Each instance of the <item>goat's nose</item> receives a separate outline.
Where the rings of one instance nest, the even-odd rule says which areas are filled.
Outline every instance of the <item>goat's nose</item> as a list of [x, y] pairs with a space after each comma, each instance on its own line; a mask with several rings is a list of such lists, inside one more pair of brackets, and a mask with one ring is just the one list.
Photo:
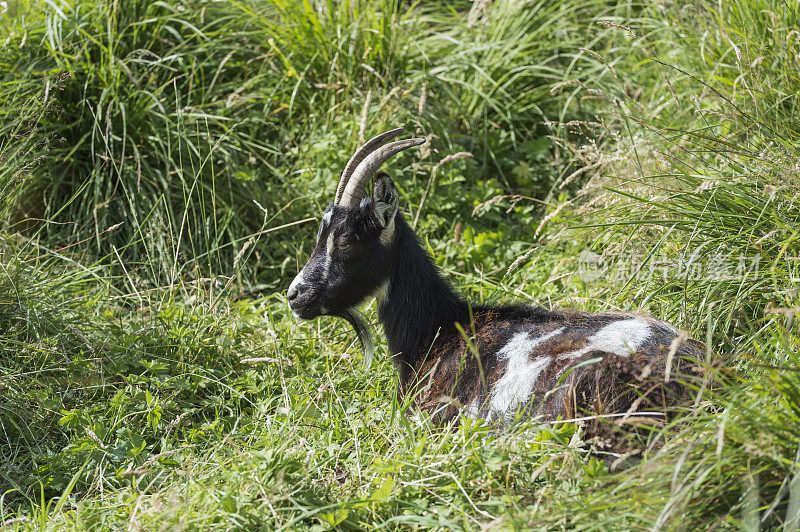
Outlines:
[[299, 294], [299, 290], [297, 285], [293, 284], [289, 288], [287, 292], [287, 297], [290, 302], [297, 298]]

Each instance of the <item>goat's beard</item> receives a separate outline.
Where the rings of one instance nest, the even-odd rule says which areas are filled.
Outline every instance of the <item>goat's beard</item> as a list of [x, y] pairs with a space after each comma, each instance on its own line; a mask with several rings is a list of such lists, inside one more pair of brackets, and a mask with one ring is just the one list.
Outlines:
[[363, 350], [363, 357], [365, 368], [369, 368], [372, 362], [374, 351], [374, 346], [368, 325], [366, 321], [366, 316], [360, 311], [355, 308], [350, 308], [342, 312], [340, 316], [349, 322], [355, 330]]

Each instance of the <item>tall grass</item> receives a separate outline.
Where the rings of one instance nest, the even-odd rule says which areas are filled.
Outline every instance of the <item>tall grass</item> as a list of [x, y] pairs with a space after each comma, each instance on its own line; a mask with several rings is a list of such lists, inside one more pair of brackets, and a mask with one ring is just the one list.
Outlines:
[[230, 167], [238, 161], [272, 168], [278, 155], [267, 119], [273, 102], [267, 97], [242, 99], [238, 93], [260, 75], [267, 90], [281, 85], [247, 62], [254, 56], [242, 46], [243, 33], [236, 18], [212, 5], [173, 6], [134, 1], [117, 3], [46, 4], [30, 7], [29, 24], [5, 37], [15, 45], [4, 48], [4, 86], [16, 89], [6, 103], [11, 108], [40, 93], [43, 82], [56, 102], [54, 111], [40, 122], [41, 133], [51, 140], [41, 154], [43, 161], [27, 180], [28, 196], [39, 201], [26, 202], [20, 215], [50, 220], [42, 229], [47, 239], [89, 251], [96, 257], [115, 254], [146, 272], [146, 276], [161, 282], [172, 279], [178, 270], [212, 265], [217, 256], [207, 253], [254, 231], [263, 219], [251, 198], [265, 195], [258, 183]]
[[[155, 284], [169, 283], [182, 274], [197, 277], [218, 275], [265, 222], [277, 226], [296, 220], [312, 206], [318, 209], [336, 182], [336, 170], [361, 139], [388, 125], [405, 124], [433, 137], [434, 152], [473, 151], [478, 165], [469, 175], [471, 182], [498, 176], [497, 191], [512, 187], [530, 188], [527, 195], [545, 196], [555, 171], [518, 161], [552, 158], [550, 134], [568, 134], [551, 125], [559, 117], [585, 118], [587, 110], [572, 107], [570, 97], [549, 90], [579, 68], [587, 81], [609, 75], [603, 64], [578, 50], [583, 40], [584, 16], [600, 4], [553, 6], [545, 2], [529, 5], [507, 2], [477, 5], [465, 14], [440, 6], [414, 5], [406, 8], [394, 2], [268, 2], [164, 4], [130, 1], [114, 3], [49, 3], [30, 6], [24, 13], [25, 25], [9, 25], [3, 37], [8, 44], [1, 55], [8, 110], [40, 95], [43, 82], [54, 111], [41, 120], [40, 137], [49, 139], [40, 154], [44, 161], [26, 183], [27, 197], [18, 216], [50, 220], [41, 228], [47, 238], [77, 251], [126, 263]], [[268, 256], [239, 272], [251, 287], [267, 284], [288, 267], [284, 258], [293, 253], [284, 240], [264, 239], [259, 244]], [[406, 169], [404, 181], [414, 188], [425, 173]], [[623, 8], [603, 8], [596, 17], [627, 11]], [[482, 200], [486, 190], [477, 186], [474, 195]], [[471, 199], [462, 206], [465, 215], [473, 207]], [[594, 40], [601, 43], [608, 32], [600, 31]]]
[[[661, 90], [642, 96], [654, 103], [651, 116], [639, 114], [634, 142], [621, 142], [627, 153], [648, 154], [638, 165], [628, 160], [615, 166], [616, 176], [593, 183], [607, 188], [599, 197], [591, 183], [586, 193], [595, 206], [584, 227], [602, 232], [594, 251], [604, 254], [614, 270], [614, 261], [633, 255], [641, 258], [633, 275], [616, 279], [636, 307], [648, 306], [659, 314], [687, 325], [708, 341], [708, 362], [722, 368], [713, 381], [697, 391], [693, 414], [681, 422], [682, 429], [640, 467], [619, 477], [613, 486], [588, 491], [551, 513], [554, 521], [581, 524], [602, 515], [598, 525], [667, 528], [797, 528], [797, 486], [798, 412], [797, 377], [800, 366], [795, 319], [798, 306], [798, 191], [796, 181], [800, 156], [796, 118], [799, 75], [796, 10], [771, 2], [740, 2], [667, 11], [662, 29], [649, 36], [640, 52], [655, 76], [661, 77]], [[669, 42], [672, 49], [669, 55], [661, 52]], [[673, 269], [665, 274], [658, 261]]]

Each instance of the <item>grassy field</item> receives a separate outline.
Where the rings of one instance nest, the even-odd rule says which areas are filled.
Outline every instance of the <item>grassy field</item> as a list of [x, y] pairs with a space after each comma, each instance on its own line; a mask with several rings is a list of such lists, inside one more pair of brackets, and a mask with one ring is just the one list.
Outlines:
[[[587, 0], [441, 2], [274, 0], [200, 2], [5, 1], [0, 7], [0, 529], [95, 529], [637, 529], [799, 529], [800, 513], [800, 339], [795, 321], [800, 302], [800, 9], [776, 0], [682, 3]], [[706, 344], [705, 381], [693, 389], [694, 400], [667, 426], [641, 427], [622, 450], [587, 436], [582, 423], [563, 420], [546, 427], [517, 426], [503, 431], [469, 421], [441, 428], [396, 399], [396, 373], [380, 336], [373, 302], [366, 307], [378, 339], [376, 361], [367, 369], [354, 333], [345, 322], [329, 318], [299, 323], [288, 310], [284, 290], [310, 253], [319, 215], [332, 196], [340, 170], [362, 139], [399, 124], [431, 141], [418, 154], [398, 156], [390, 166], [405, 212], [449, 279], [476, 301], [520, 301], [547, 307], [645, 312], [672, 322]], [[439, 165], [448, 155], [471, 154]]]

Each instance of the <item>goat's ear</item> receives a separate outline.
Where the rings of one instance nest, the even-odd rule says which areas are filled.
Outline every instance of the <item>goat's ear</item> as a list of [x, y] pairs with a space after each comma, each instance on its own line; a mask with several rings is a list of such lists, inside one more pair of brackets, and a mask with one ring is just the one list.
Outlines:
[[399, 195], [397, 189], [389, 175], [383, 172], [379, 172], [376, 176], [373, 191], [373, 202], [374, 216], [381, 227], [386, 227], [393, 221], [398, 208], [399, 200]]

